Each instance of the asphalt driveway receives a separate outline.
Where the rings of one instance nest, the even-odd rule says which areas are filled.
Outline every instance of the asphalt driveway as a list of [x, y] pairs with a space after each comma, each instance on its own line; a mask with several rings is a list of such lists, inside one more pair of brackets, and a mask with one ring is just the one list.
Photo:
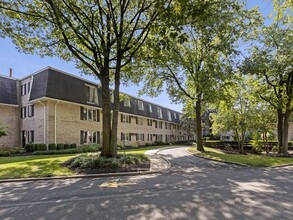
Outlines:
[[172, 162], [172, 166], [166, 173], [137, 176], [109, 177], [81, 179], [51, 180], [47, 181], [4, 183], [0, 183], [0, 219], [292, 219], [293, 213], [293, 167], [271, 168], [250, 168], [210, 161], [189, 155], [184, 147], [160, 151], [160, 155]]

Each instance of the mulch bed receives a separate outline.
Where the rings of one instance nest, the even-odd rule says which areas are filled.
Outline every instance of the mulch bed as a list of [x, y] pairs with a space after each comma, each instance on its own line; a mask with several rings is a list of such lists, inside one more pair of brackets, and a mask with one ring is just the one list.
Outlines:
[[143, 163], [139, 164], [134, 164], [128, 165], [124, 167], [115, 168], [111, 167], [104, 167], [92, 169], [79, 169], [81, 168], [74, 169], [72, 170], [79, 174], [96, 174], [107, 173], [111, 173], [130, 172], [134, 172], [145, 171], [149, 171], [150, 169], [150, 161], [144, 161]]

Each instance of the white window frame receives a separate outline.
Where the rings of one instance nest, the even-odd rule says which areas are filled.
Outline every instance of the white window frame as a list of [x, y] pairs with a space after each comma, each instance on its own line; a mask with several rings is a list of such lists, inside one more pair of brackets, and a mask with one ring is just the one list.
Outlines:
[[149, 110], [151, 114], [152, 112], [152, 106], [153, 105], [149, 104]]
[[177, 119], [177, 115], [174, 111], [174, 119]]
[[33, 117], [34, 115], [34, 105], [28, 105], [27, 108], [27, 116], [29, 117]]
[[157, 107], [158, 118], [163, 118], [162, 115], [162, 109], [159, 107]]
[[138, 100], [138, 109], [143, 111], [144, 109], [144, 105], [142, 101], [140, 100]]
[[130, 99], [125, 99], [124, 102], [124, 106], [129, 107], [131, 107], [131, 104]]
[[171, 113], [168, 109], [167, 112], [168, 121], [172, 121], [171, 114]]
[[98, 104], [98, 99], [97, 88], [91, 85], [86, 84], [86, 86], [85, 84], [87, 91], [88, 89], [87, 93], [89, 93], [85, 95], [87, 95], [86, 100], [87, 98], [87, 103], [90, 103], [97, 104], [98, 106], [99, 102]]

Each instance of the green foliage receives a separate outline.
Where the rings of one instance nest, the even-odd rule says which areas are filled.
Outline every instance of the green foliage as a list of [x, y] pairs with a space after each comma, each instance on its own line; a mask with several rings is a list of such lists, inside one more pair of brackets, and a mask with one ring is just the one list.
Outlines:
[[64, 149], [70, 149], [70, 144], [64, 144]]
[[113, 168], [124, 167], [131, 164], [139, 164], [149, 159], [143, 154], [136, 154], [118, 155], [117, 158], [110, 158], [102, 157], [98, 154], [82, 154], [68, 160], [63, 163], [63, 165], [72, 168], [88, 169], [103, 168], [107, 167], [108, 168]]
[[48, 148], [50, 151], [53, 150], [57, 150], [57, 145], [55, 144], [50, 144], [49, 143]]
[[37, 151], [45, 151], [47, 149], [46, 144], [38, 144], [37, 147]]
[[39, 155], [41, 156], [25, 156], [3, 157], [0, 158], [0, 179], [11, 178], [20, 178], [37, 177], [60, 176], [65, 176], [74, 175], [74, 173], [69, 169], [65, 167], [60, 166], [60, 162], [61, 163], [73, 156], [63, 155], [62, 156], [58, 155], [45, 156]]
[[0, 127], [0, 138], [1, 138], [7, 135], [6, 130], [5, 132], [4, 128]]
[[64, 150], [64, 144], [57, 144], [57, 150]]
[[19, 148], [0, 148], [0, 156], [11, 156], [17, 154], [25, 152], [23, 151], [25, 150], [21, 147], [17, 147]]
[[221, 151], [214, 149], [206, 148], [206, 152], [202, 153], [197, 152], [194, 148], [188, 150], [190, 151], [190, 152], [195, 154], [215, 160], [242, 164], [250, 166], [259, 167], [270, 167], [280, 165], [292, 165], [293, 163], [293, 158], [288, 158], [270, 157], [258, 155], [252, 155], [232, 154], [227, 154]]
[[92, 152], [96, 152], [100, 151], [100, 146], [95, 144], [90, 145], [82, 146], [81, 147], [69, 149], [57, 150], [41, 151], [37, 151], [33, 152], [33, 155], [46, 155], [63, 154], [72, 154], [83, 153]]

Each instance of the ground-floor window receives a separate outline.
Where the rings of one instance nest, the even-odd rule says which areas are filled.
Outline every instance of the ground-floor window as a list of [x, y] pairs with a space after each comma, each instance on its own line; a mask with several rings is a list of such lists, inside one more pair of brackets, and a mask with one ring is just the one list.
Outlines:
[[121, 141], [131, 141], [131, 135], [128, 133], [121, 133]]
[[144, 134], [136, 134], [136, 141], [144, 141]]
[[100, 133], [98, 130], [97, 132], [93, 132], [93, 143], [100, 144]]

